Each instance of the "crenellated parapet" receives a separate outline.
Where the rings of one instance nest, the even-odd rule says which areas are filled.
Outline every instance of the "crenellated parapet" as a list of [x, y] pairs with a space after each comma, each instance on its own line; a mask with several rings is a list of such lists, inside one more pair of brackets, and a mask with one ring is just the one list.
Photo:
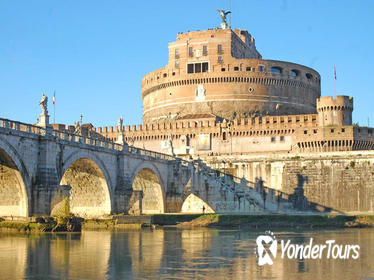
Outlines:
[[348, 96], [337, 96], [334, 98], [331, 96], [322, 97], [317, 99], [317, 107], [319, 122], [319, 126], [329, 126], [334, 125], [338, 126], [343, 125], [352, 125], [353, 98]]

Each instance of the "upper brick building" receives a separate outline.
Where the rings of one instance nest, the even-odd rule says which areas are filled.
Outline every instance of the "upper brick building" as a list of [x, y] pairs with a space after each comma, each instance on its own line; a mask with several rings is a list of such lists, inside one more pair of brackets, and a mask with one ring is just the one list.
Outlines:
[[96, 128], [89, 124], [79, 127], [59, 125], [54, 125], [56, 129], [85, 134], [95, 137], [103, 137], [119, 142], [125, 142], [129, 145], [169, 154], [206, 159], [210, 156], [271, 154], [366, 150], [374, 149], [373, 128], [352, 125], [353, 98], [348, 96], [320, 97], [320, 75], [313, 69], [297, 64], [272, 60], [264, 60], [256, 48], [254, 38], [245, 30], [216, 29], [183, 33], [178, 34], [176, 41], [169, 44], [169, 62], [165, 67], [147, 74], [142, 80], [143, 124], [123, 127], [116, 126]]
[[176, 41], [169, 44], [169, 63], [164, 67], [148, 74], [142, 79], [143, 124], [153, 123], [161, 121], [173, 121], [197, 114], [209, 114], [222, 119], [232, 120], [252, 116], [277, 115], [308, 114], [316, 112], [316, 99], [320, 97], [320, 75], [313, 69], [293, 63], [271, 60], [264, 60], [256, 48], [254, 38], [245, 30], [217, 29], [182, 33], [178, 34]]

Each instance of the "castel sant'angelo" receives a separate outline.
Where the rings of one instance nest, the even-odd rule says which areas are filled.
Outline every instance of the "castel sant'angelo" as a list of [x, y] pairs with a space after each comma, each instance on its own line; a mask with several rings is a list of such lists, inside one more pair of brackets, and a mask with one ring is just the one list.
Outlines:
[[[205, 158], [209, 156], [294, 153], [370, 150], [374, 148], [372, 130], [352, 125], [353, 98], [346, 96], [331, 96], [321, 97], [321, 79], [318, 72], [305, 66], [289, 62], [263, 59], [256, 47], [255, 40], [246, 30], [238, 29], [233, 30], [223, 23], [221, 28], [183, 33], [178, 33], [176, 42], [169, 43], [169, 61], [167, 65], [144, 76], [142, 80], [143, 124], [124, 127], [124, 138], [129, 145], [175, 155]], [[102, 135], [117, 142], [120, 133], [118, 127], [103, 127], [95, 130]]]
[[[290, 62], [263, 59], [256, 47], [255, 40], [245, 29], [232, 29], [227, 25], [224, 11], [220, 11], [223, 21], [220, 28], [178, 33], [176, 41], [169, 43], [169, 60], [167, 65], [144, 76], [141, 82], [141, 95], [143, 103], [143, 124], [123, 127], [121, 121], [119, 126], [97, 128], [86, 124], [86, 132], [137, 147], [173, 155], [190, 160], [199, 159], [213, 168], [253, 182], [261, 182], [272, 189], [291, 194], [296, 187], [302, 187], [307, 198], [322, 204], [344, 210], [373, 211], [372, 195], [374, 176], [369, 164], [374, 165], [374, 140], [373, 129], [352, 124], [353, 98], [349, 96], [321, 96], [321, 77], [317, 71], [308, 67]], [[357, 198], [358, 188], [362, 194], [367, 199]], [[348, 186], [352, 186], [342, 192]]]

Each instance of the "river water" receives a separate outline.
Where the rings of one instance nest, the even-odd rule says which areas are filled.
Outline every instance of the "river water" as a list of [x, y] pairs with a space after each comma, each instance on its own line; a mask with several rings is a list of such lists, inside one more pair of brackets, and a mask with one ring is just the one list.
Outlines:
[[[87, 231], [80, 234], [42, 234], [38, 235], [12, 234], [0, 234], [0, 279], [314, 279], [374, 279], [374, 229], [349, 229], [306, 231], [295, 231], [273, 230], [278, 243], [278, 251], [273, 265], [259, 266], [255, 252], [257, 236], [265, 233], [261, 231], [208, 229], [180, 230], [172, 229], [148, 229], [118, 232], [100, 231]], [[293, 243], [308, 245], [312, 236], [314, 244], [325, 244], [325, 240], [335, 240], [335, 244], [360, 244], [359, 259], [327, 259], [325, 255], [320, 259], [295, 259], [281, 258], [281, 240], [289, 240]]]

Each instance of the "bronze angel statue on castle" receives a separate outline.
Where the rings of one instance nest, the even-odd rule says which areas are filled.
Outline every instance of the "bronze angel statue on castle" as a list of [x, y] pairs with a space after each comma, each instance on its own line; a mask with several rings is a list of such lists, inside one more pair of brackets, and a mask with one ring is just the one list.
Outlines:
[[227, 18], [226, 20], [227, 15], [231, 13], [231, 11], [224, 12], [226, 11], [224, 10], [217, 9], [217, 10], [219, 13], [222, 20], [221, 27], [223, 29], [227, 29], [228, 25], [227, 24]]

